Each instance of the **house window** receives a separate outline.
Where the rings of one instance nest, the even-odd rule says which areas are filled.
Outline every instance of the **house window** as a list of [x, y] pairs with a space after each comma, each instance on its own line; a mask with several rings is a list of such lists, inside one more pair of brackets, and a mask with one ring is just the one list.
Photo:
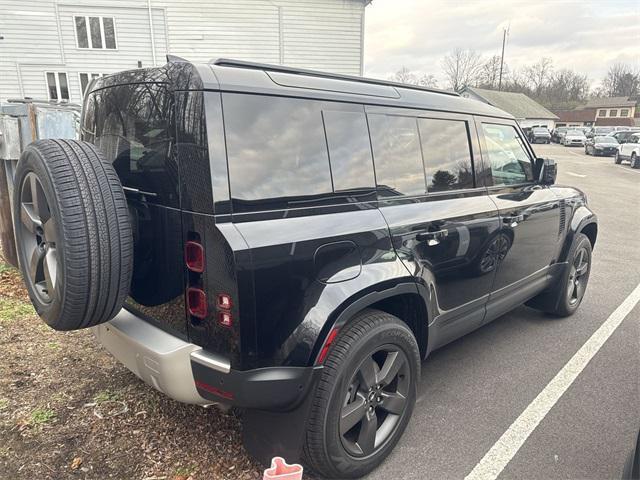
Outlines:
[[609, 112], [609, 116], [612, 117], [617, 117], [618, 114], [618, 110], [616, 109], [611, 109]]
[[87, 88], [91, 80], [103, 76], [103, 74], [101, 73], [80, 73], [79, 75], [81, 90], [81, 95], [84, 97]]
[[74, 16], [76, 33], [77, 47], [84, 49], [116, 49], [115, 21], [113, 17]]
[[69, 91], [67, 77], [66, 73], [62, 72], [46, 72], [46, 80], [49, 100], [59, 101], [60, 100], [69, 100]]
[[629, 110], [627, 109], [621, 109], [620, 112], [620, 117], [628, 117], [629, 115]]
[[599, 110], [598, 112], [598, 116], [601, 117], [606, 117], [606, 110]]

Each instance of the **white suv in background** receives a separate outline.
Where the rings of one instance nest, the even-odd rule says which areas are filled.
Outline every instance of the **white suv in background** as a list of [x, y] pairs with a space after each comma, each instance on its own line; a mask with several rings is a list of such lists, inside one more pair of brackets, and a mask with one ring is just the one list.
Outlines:
[[632, 168], [640, 168], [640, 133], [636, 133], [626, 142], [621, 144], [618, 148], [615, 158], [615, 163], [620, 164], [624, 160], [629, 160]]

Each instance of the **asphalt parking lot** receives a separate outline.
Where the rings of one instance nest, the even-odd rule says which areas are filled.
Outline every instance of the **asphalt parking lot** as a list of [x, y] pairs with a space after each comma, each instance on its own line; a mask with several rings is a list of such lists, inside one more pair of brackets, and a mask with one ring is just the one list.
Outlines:
[[[639, 378], [640, 356], [640, 305], [635, 306], [567, 388], [561, 390], [559, 400], [538, 420], [523, 414], [537, 397], [545, 388], [581, 348], [635, 289], [640, 281], [640, 170], [632, 170], [628, 164], [615, 165], [612, 158], [585, 156], [583, 148], [570, 148], [554, 144], [534, 146], [538, 156], [553, 158], [558, 162], [558, 183], [576, 186], [587, 193], [590, 207], [599, 215], [599, 230], [590, 281], [584, 301], [575, 316], [564, 319], [552, 318], [526, 307], [522, 307], [436, 352], [423, 363], [419, 397], [411, 424], [390, 458], [369, 479], [419, 479], [496, 478], [556, 479], [599, 479], [620, 478], [626, 457], [640, 426]], [[520, 448], [509, 446], [510, 435], [503, 436], [518, 419], [517, 428], [533, 429]], [[503, 470], [494, 467], [506, 463]]]

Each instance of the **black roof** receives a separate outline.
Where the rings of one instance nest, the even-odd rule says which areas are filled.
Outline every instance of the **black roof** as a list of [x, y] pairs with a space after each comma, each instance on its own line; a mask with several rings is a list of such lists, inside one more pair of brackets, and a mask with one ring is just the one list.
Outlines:
[[507, 118], [514, 118], [510, 114], [482, 102], [464, 98], [453, 92], [380, 80], [281, 66], [226, 59], [219, 59], [206, 64], [195, 64], [174, 56], [167, 56], [168, 62], [165, 66], [126, 71], [96, 79], [91, 86], [92, 91], [114, 85], [126, 83], [166, 83], [172, 90], [214, 90], [309, 98], [324, 100], [371, 104], [405, 108], [426, 109]]

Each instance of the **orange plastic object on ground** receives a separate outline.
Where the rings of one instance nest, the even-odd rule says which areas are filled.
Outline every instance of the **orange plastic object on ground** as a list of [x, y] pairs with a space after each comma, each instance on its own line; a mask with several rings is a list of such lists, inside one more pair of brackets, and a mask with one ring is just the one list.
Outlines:
[[289, 465], [282, 457], [274, 457], [271, 462], [271, 467], [265, 470], [264, 473], [263, 480], [302, 480], [303, 471], [303, 467], [297, 464]]

